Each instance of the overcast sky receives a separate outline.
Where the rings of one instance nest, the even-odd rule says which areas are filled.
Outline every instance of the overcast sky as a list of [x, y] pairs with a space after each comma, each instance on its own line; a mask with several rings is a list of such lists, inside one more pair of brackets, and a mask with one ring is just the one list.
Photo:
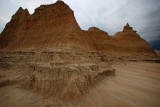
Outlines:
[[[113, 35], [117, 32], [122, 31], [124, 24], [125, 26], [128, 21], [135, 31], [136, 29], [141, 36], [141, 37], [150, 42], [152, 41], [159, 40], [160, 42], [160, 0], [63, 0], [65, 3], [69, 5], [74, 12], [76, 19], [82, 29], [86, 30], [90, 27], [94, 26], [99, 28], [107, 32], [111, 35]], [[54, 3], [58, 0], [0, 0], [0, 31], [1, 33], [4, 28], [6, 24], [6, 23], [10, 21], [12, 15], [17, 11], [19, 7], [27, 8], [29, 10], [30, 14], [33, 14], [35, 8], [39, 7], [42, 4], [49, 4]]]

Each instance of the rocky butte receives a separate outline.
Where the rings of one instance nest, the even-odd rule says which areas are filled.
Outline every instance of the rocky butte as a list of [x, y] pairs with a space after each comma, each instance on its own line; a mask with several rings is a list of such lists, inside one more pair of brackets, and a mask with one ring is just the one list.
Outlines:
[[0, 69], [7, 72], [12, 72], [12, 75], [8, 75], [5, 77], [1, 77], [0, 85], [1, 87], [10, 84], [18, 86], [19, 88], [30, 89], [37, 92], [41, 93], [45, 98], [53, 97], [59, 99], [67, 100], [80, 99], [93, 87], [107, 75], [115, 75], [115, 69], [111, 65], [114, 61], [131, 60], [152, 60], [156, 59], [156, 54], [149, 44], [136, 33], [128, 23], [124, 27], [122, 32], [117, 32], [114, 36], [110, 36], [107, 32], [95, 27], [92, 27], [85, 31], [80, 28], [74, 16], [74, 12], [70, 8], [69, 6], [62, 1], [57, 1], [56, 3], [49, 5], [41, 5], [40, 7], [36, 8], [34, 13], [30, 15], [27, 9], [20, 8], [12, 17], [11, 21], [6, 25], [4, 30], [0, 35]]

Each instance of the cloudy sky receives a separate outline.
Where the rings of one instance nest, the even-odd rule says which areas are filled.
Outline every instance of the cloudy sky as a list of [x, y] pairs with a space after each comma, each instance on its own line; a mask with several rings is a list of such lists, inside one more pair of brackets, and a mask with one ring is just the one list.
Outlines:
[[[82, 29], [87, 30], [90, 26], [95, 26], [107, 32], [111, 35], [114, 35], [117, 31], [122, 31], [124, 24], [125, 26], [128, 21], [133, 28], [133, 29], [138, 31], [138, 32], [141, 36], [143, 38], [149, 42], [159, 41], [160, 43], [160, 0], [62, 0], [69, 5], [74, 12], [76, 17], [77, 21]], [[6, 23], [10, 21], [12, 15], [17, 11], [19, 7], [27, 8], [29, 10], [30, 14], [33, 14], [35, 8], [39, 7], [42, 4], [49, 4], [54, 3], [58, 0], [0, 0], [0, 31], [1, 33], [4, 28]]]

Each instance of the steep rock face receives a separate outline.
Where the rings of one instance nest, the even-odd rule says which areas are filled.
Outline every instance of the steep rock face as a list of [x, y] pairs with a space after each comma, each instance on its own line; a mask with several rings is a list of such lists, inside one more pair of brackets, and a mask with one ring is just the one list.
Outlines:
[[17, 11], [15, 15], [13, 15], [12, 19], [6, 26], [4, 31], [2, 32], [0, 40], [0, 48], [3, 49], [10, 49], [21, 48], [19, 49], [26, 48], [35, 48], [56, 47], [64, 47], [62, 46], [69, 47], [82, 47], [82, 46], [87, 48], [88, 44], [86, 40], [83, 35], [81, 30], [75, 19], [73, 11], [70, 9], [68, 5], [61, 1], [57, 1], [55, 4], [49, 5], [42, 5], [38, 8], [35, 11], [32, 15], [29, 15], [28, 10], [24, 10], [21, 8]]

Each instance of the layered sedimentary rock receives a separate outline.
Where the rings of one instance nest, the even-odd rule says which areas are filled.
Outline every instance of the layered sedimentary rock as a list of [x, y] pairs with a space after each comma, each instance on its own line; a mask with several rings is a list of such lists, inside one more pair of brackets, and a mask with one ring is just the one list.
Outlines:
[[68, 5], [61, 1], [57, 1], [55, 4], [49, 5], [42, 5], [38, 8], [35, 11], [32, 15], [29, 14], [27, 9], [25, 10], [24, 11], [21, 7], [12, 18], [11, 20], [6, 26], [4, 30], [1, 35], [0, 42], [0, 48], [3, 49], [17, 49], [32, 48], [59, 47], [64, 47], [62, 46], [69, 47], [82, 47], [82, 46], [87, 48], [88, 43], [87, 42], [82, 33], [80, 28], [77, 23], [73, 14], [73, 12], [69, 7]]
[[15, 71], [15, 75], [13, 79], [9, 77], [5, 81], [5, 76], [1, 77], [5, 82], [0, 82], [1, 86], [11, 83], [12, 84], [19, 84], [21, 88], [32, 89], [41, 93], [46, 97], [52, 96], [64, 99], [78, 99], [86, 93], [90, 91], [88, 90], [96, 84], [106, 76], [115, 74], [115, 69], [112, 68], [111, 63], [113, 61], [119, 61], [120, 59], [127, 60], [150, 60], [154, 59], [156, 55], [155, 53], [148, 43], [144, 40], [127, 24], [122, 32], [118, 32], [113, 36], [108, 35], [108, 33], [99, 29], [100, 28], [93, 27], [89, 28], [88, 31], [81, 30], [74, 17], [74, 13], [69, 6], [62, 1], [57, 1], [56, 3], [49, 5], [42, 5], [36, 9], [34, 13], [30, 15], [27, 9], [20, 8], [12, 17], [11, 21], [8, 23], [3, 31], [0, 35], [0, 70], [7, 71]]
[[0, 64], [0, 71], [2, 70], [6, 72], [10, 71], [15, 72], [10, 76], [5, 75], [1, 78], [0, 79], [0, 86], [4, 86], [10, 84], [19, 84], [19, 87], [26, 89], [32, 89], [42, 94], [45, 98], [54, 97], [60, 99], [58, 98], [65, 100], [73, 100], [73, 99], [77, 100], [83, 97], [83, 95], [84, 95], [89, 92], [90, 88], [94, 87], [99, 81], [104, 79], [105, 76], [111, 75], [115, 75], [115, 69], [112, 68], [108, 60], [103, 59], [100, 53], [94, 52], [86, 52], [81, 50], [65, 49], [67, 48], [49, 49], [50, 48], [41, 51], [41, 52], [33, 50], [15, 51], [4, 51], [0, 53], [1, 57]]
[[141, 55], [139, 56], [149, 55], [154, 56], [155, 54], [154, 50], [151, 48], [149, 44], [136, 33], [136, 31], [132, 30], [132, 26], [131, 28], [128, 23], [127, 23], [126, 27], [125, 25], [123, 31], [117, 33], [113, 36], [108, 35], [108, 33], [103, 31], [99, 29], [94, 27], [88, 29], [90, 30], [86, 31], [85, 30], [86, 35], [92, 38], [92, 42], [97, 51], [104, 52], [108, 54], [112, 54], [125, 55]]

